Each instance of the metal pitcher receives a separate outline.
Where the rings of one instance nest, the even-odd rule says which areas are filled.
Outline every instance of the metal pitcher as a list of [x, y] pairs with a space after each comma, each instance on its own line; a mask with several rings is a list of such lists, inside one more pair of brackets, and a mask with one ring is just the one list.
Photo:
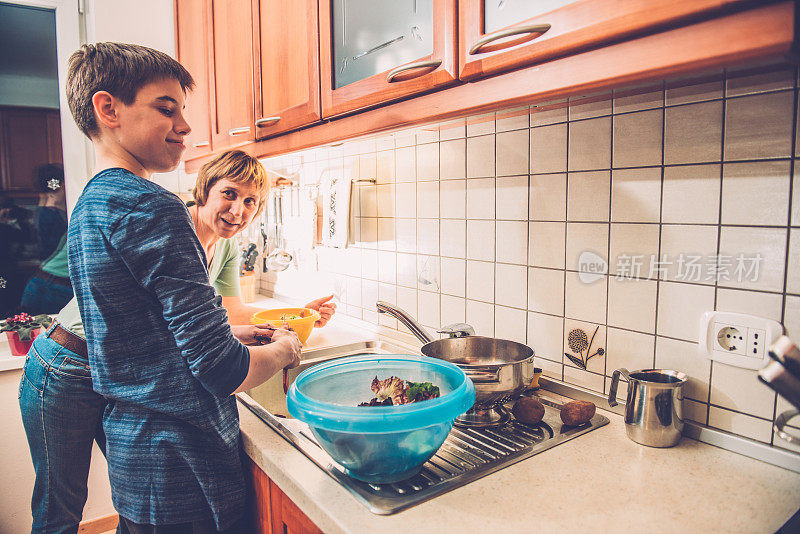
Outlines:
[[658, 369], [648, 369], [631, 372], [621, 367], [613, 372], [608, 401], [610, 406], [617, 406], [616, 396], [620, 375], [628, 384], [625, 417], [626, 431], [629, 438], [640, 444], [653, 447], [672, 447], [680, 441], [684, 424], [682, 411], [683, 387], [687, 380], [686, 374], [677, 371]]

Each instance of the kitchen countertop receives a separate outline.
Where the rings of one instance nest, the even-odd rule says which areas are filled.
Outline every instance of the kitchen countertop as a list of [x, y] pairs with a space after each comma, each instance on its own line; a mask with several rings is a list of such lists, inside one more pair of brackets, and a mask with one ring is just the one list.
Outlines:
[[[396, 514], [383, 517], [370, 512], [336, 482], [241, 404], [241, 427], [245, 451], [299, 508], [326, 533], [342, 532], [395, 531], [423, 533], [495, 531], [584, 532], [630, 531], [665, 532], [774, 532], [800, 508], [800, 474], [687, 438], [674, 448], [660, 449], [640, 446], [627, 438], [622, 416], [600, 409], [610, 421], [608, 425]], [[362, 339], [378, 339], [378, 333], [368, 327], [356, 328], [344, 318], [336, 318], [325, 329], [317, 330], [309, 340], [309, 348], [354, 341], [354, 333]]]

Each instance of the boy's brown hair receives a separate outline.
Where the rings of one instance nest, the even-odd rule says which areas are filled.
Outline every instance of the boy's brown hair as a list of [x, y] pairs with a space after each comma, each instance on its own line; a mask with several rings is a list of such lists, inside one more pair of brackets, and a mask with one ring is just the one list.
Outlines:
[[269, 188], [269, 179], [266, 171], [258, 159], [240, 150], [229, 150], [220, 154], [204, 164], [199, 170], [195, 186], [193, 190], [193, 197], [198, 207], [207, 204], [209, 192], [216, 182], [224, 178], [239, 183], [254, 183], [258, 192], [258, 207], [256, 216], [262, 211]]
[[132, 104], [135, 100], [138, 90], [149, 83], [164, 79], [174, 79], [179, 82], [184, 92], [194, 89], [195, 83], [191, 75], [180, 63], [163, 52], [139, 45], [108, 42], [84, 45], [70, 56], [66, 86], [67, 101], [71, 112], [80, 130], [89, 138], [99, 133], [92, 101], [93, 95], [99, 91], [106, 91], [127, 105]]

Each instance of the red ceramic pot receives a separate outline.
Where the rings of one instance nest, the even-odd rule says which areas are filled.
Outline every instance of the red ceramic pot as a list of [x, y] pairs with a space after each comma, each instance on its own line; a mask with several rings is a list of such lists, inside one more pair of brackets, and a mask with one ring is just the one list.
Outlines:
[[31, 332], [31, 339], [27, 341], [21, 341], [18, 332], [14, 331], [7, 331], [5, 332], [7, 336], [12, 356], [25, 356], [30, 348], [35, 337], [41, 332], [41, 328], [37, 328]]

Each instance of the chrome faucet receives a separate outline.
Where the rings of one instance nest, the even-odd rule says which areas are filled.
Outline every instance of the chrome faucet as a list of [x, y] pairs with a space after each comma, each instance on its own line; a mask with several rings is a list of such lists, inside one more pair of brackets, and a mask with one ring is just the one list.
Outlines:
[[[389, 314], [405, 325], [418, 339], [424, 343], [429, 343], [435, 340], [421, 325], [406, 312], [398, 307], [392, 305], [382, 301], [376, 301], [377, 312]], [[470, 325], [463, 323], [456, 323], [441, 328], [437, 333], [446, 334], [452, 338], [464, 337], [475, 335], [475, 331]]]

